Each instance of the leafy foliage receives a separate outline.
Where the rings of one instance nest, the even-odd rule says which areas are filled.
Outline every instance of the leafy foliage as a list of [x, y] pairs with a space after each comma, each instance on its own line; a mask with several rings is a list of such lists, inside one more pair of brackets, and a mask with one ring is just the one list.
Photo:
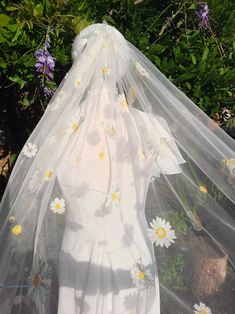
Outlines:
[[[54, 80], [49, 87], [53, 89], [57, 86], [71, 66], [70, 52], [73, 39], [80, 30], [92, 23], [106, 21], [121, 31], [127, 39], [140, 49], [176, 86], [182, 90], [201, 108], [212, 118], [223, 120], [223, 108], [228, 108], [229, 112], [233, 111], [235, 94], [234, 88], [235, 74], [234, 60], [235, 50], [235, 19], [232, 1], [225, 0], [221, 1], [212, 0], [208, 1], [209, 13], [209, 23], [208, 28], [202, 30], [199, 26], [199, 19], [196, 13], [202, 2], [190, 0], [168, 0], [164, 1], [144, 0], [98, 0], [53, 0], [3, 0], [0, 5], [0, 73], [2, 110], [0, 114], [1, 125], [7, 137], [7, 144], [14, 153], [18, 153], [30, 133], [42, 115], [49, 100], [49, 96], [44, 96], [42, 88], [35, 72], [35, 52], [43, 47], [49, 34], [51, 41], [50, 53], [56, 60], [54, 76]], [[235, 124], [232, 119], [232, 127]]]

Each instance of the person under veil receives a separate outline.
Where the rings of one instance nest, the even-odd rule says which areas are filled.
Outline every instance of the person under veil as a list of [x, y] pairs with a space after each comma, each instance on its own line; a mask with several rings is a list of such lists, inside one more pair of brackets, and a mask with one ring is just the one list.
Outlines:
[[234, 146], [234, 141], [156, 68], [139, 50], [126, 40], [117, 29], [103, 22], [87, 26], [74, 40], [72, 52], [73, 64], [50, 101], [41, 119], [24, 145], [11, 174], [0, 205], [0, 312], [6, 314], [52, 313], [89, 314], [163, 314], [190, 313], [203, 314], [232, 313], [234, 266], [235, 225], [234, 220]]

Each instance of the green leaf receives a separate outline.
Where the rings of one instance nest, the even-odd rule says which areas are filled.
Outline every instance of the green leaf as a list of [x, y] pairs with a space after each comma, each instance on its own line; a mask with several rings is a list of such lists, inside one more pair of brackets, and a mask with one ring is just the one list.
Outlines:
[[30, 104], [30, 102], [28, 98], [27, 97], [26, 95], [23, 99], [23, 101], [21, 102], [24, 108], [25, 106], [25, 108], [28, 107]]
[[36, 5], [36, 6], [33, 10], [33, 15], [35, 18], [39, 18], [42, 17], [43, 13], [43, 4], [40, 4]]
[[195, 66], [197, 62], [197, 61], [194, 55], [192, 53], [191, 56], [192, 62]]
[[21, 33], [21, 29], [19, 28], [18, 27], [14, 37], [12, 38], [12, 42], [17, 41], [17, 40]]
[[9, 23], [11, 19], [10, 17], [4, 14], [0, 14], [0, 26], [7, 26]]
[[1, 58], [0, 63], [0, 67], [4, 69], [6, 69], [7, 65], [7, 63], [3, 60]]
[[196, 9], [196, 3], [192, 3], [189, 7], [189, 8], [187, 9], [192, 10]]
[[191, 90], [191, 86], [192, 87], [190, 83], [188, 82], [186, 82], [186, 85], [189, 90]]
[[12, 32], [15, 32], [17, 29], [18, 25], [16, 24], [9, 24], [5, 27], [8, 27], [6, 28]]
[[0, 43], [6, 42], [7, 41], [3, 35], [1, 31], [0, 32]]
[[209, 48], [207, 47], [205, 47], [202, 58], [202, 61], [206, 61], [208, 57], [209, 52]]
[[14, 6], [8, 6], [6, 9], [6, 11], [15, 11], [19, 9], [18, 7]]
[[8, 77], [8, 79], [14, 82], [15, 82], [20, 85], [20, 89], [21, 89], [25, 86], [26, 82], [27, 81], [25, 81], [17, 75], [13, 76]]
[[167, 48], [168, 47], [160, 44], [154, 44], [156, 45], [152, 45], [151, 50], [153, 53], [160, 53], [164, 52]]

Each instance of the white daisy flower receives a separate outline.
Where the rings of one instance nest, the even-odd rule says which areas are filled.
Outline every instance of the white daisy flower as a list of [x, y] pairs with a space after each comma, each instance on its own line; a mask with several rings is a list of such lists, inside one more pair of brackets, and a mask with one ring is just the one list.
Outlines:
[[65, 133], [69, 135], [69, 136], [73, 134], [74, 132], [78, 131], [80, 127], [84, 120], [84, 118], [82, 117], [79, 118], [78, 116], [72, 116], [72, 117], [69, 122], [68, 127], [65, 131]]
[[37, 148], [36, 144], [34, 144], [29, 142], [25, 144], [22, 151], [24, 155], [30, 158], [33, 157], [35, 157], [38, 149]]
[[132, 85], [129, 89], [128, 93], [127, 98], [129, 104], [133, 104], [137, 96], [137, 87], [133, 86]]
[[120, 192], [118, 188], [112, 188], [110, 193], [107, 196], [106, 208], [107, 207], [113, 207], [113, 208], [119, 203], [120, 199]]
[[58, 199], [60, 198], [55, 198], [54, 201], [52, 201], [50, 205], [50, 209], [55, 213], [62, 214], [65, 212], [65, 200], [62, 198]]
[[109, 196], [111, 201], [113, 202], [111, 203], [118, 203], [120, 199], [120, 192], [116, 189], [112, 191]]
[[151, 228], [148, 229], [148, 234], [152, 242], [155, 242], [155, 245], [158, 246], [160, 245], [162, 247], [164, 246], [168, 248], [172, 242], [173, 243], [176, 238], [174, 230], [171, 229], [171, 227], [170, 223], [165, 221], [165, 220], [158, 217], [157, 216], [155, 220], [154, 218], [150, 224]]
[[139, 62], [135, 62], [134, 64], [137, 71], [140, 75], [140, 76], [149, 78], [149, 74]]
[[28, 183], [28, 190], [32, 193], [36, 192], [40, 187], [43, 183], [43, 181], [50, 181], [53, 177], [54, 174], [52, 169], [48, 168], [47, 168], [44, 170], [43, 171], [41, 167], [40, 170], [38, 169], [35, 170], [30, 177]]
[[235, 176], [235, 158], [224, 158], [226, 159], [222, 159], [221, 162], [224, 167], [225, 169], [226, 167], [226, 169], [231, 176]]
[[194, 313], [197, 314], [212, 314], [211, 309], [204, 304], [205, 303], [200, 302], [200, 304], [194, 304], [194, 310], [195, 308]]
[[28, 278], [28, 289], [27, 296], [31, 296], [32, 299], [35, 303], [37, 308], [41, 305], [45, 303], [46, 301], [47, 296], [50, 291], [51, 281], [51, 270], [48, 264], [38, 258], [37, 257], [34, 261], [32, 269], [29, 277]]
[[135, 284], [137, 288], [144, 289], [142, 288], [147, 288], [153, 284], [153, 277], [151, 273], [147, 268], [147, 267], [140, 262], [138, 262], [134, 264], [132, 269], [131, 270], [131, 275], [133, 283]]
[[117, 98], [117, 103], [122, 109], [126, 110], [128, 108], [128, 104], [124, 94], [120, 94]]
[[101, 70], [102, 70], [102, 72], [105, 76], [109, 76], [111, 73], [111, 71], [107, 64], [105, 63]]
[[46, 181], [50, 181], [53, 175], [53, 171], [51, 169], [47, 169], [44, 174], [44, 180]]
[[115, 130], [114, 126], [112, 122], [110, 122], [106, 124], [105, 129], [106, 134], [111, 138], [114, 138], [115, 136]]

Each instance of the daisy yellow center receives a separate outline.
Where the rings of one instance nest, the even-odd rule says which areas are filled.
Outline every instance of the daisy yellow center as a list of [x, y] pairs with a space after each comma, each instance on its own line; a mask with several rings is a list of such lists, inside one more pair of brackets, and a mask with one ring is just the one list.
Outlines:
[[159, 228], [157, 228], [155, 232], [155, 233], [158, 237], [162, 239], [166, 238], [167, 234], [167, 232], [165, 228], [161, 227]]
[[121, 103], [122, 108], [123, 107], [127, 107], [128, 105], [128, 104], [126, 100], [122, 100]]
[[77, 130], [79, 128], [79, 124], [77, 123], [73, 123], [72, 122], [71, 127], [73, 130]]
[[109, 127], [107, 130], [107, 131], [110, 135], [114, 135], [115, 134], [115, 130], [114, 127]]
[[137, 92], [135, 88], [132, 87], [131, 90], [131, 95], [134, 99], [137, 95]]
[[137, 314], [137, 312], [135, 311], [131, 311], [130, 314]]
[[208, 192], [206, 187], [201, 185], [199, 188], [201, 192], [206, 193]]
[[52, 177], [53, 173], [51, 170], [47, 170], [45, 173], [45, 179], [50, 179]]
[[55, 205], [56, 210], [57, 209], [61, 209], [62, 205], [61, 207], [61, 203], [57, 202]]
[[207, 314], [206, 311], [202, 310], [200, 310], [199, 314]]
[[104, 152], [100, 152], [99, 154], [99, 158], [100, 160], [104, 160], [105, 159], [105, 155]]
[[39, 287], [41, 283], [41, 278], [40, 274], [36, 274], [33, 278], [33, 283], [35, 287]]
[[103, 74], [108, 74], [109, 72], [109, 68], [107, 67], [103, 67], [102, 70]]
[[139, 278], [137, 279], [143, 280], [145, 277], [145, 273], [143, 271], [139, 271], [137, 277]]
[[13, 235], [17, 235], [21, 234], [23, 230], [22, 226], [18, 224], [19, 225], [15, 225], [11, 230], [11, 231]]
[[119, 196], [117, 192], [112, 192], [111, 197], [112, 201], [117, 201], [119, 198]]
[[143, 158], [145, 158], [145, 154], [143, 150], [140, 149], [139, 152], [139, 156]]
[[81, 83], [81, 80], [77, 79], [76, 82], [76, 86], [79, 87]]

